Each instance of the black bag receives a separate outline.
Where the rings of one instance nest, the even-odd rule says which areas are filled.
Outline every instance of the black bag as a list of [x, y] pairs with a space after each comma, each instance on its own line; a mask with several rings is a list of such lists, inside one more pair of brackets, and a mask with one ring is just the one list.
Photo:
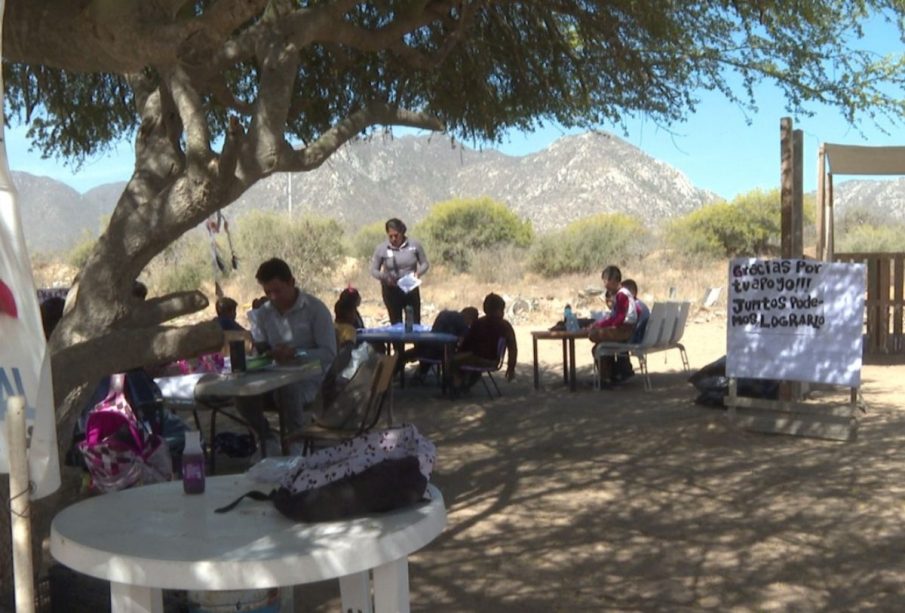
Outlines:
[[296, 521], [307, 522], [333, 521], [376, 513], [386, 512], [414, 504], [422, 500], [426, 491], [428, 480], [420, 471], [418, 457], [410, 456], [399, 459], [384, 460], [361, 472], [310, 490], [294, 493], [284, 486], [265, 494], [255, 491], [247, 493], [226, 507], [216, 509], [217, 513], [227, 512], [236, 506], [246, 496], [256, 500], [272, 500], [278, 511], [288, 518]]
[[226, 512], [233, 508], [246, 496], [256, 500], [271, 500], [282, 514], [296, 521], [328, 521], [388, 511], [416, 503], [424, 497], [430, 476], [436, 461], [436, 448], [429, 440], [422, 436], [413, 424], [403, 424], [399, 427], [360, 435], [337, 445], [320, 450], [311, 455], [298, 458], [279, 480], [281, 486], [270, 493], [250, 492], [217, 512]]

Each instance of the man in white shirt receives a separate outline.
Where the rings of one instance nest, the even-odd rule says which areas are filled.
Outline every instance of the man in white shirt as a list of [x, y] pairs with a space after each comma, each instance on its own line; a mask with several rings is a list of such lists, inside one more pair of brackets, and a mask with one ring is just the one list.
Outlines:
[[[261, 264], [255, 275], [269, 301], [256, 310], [256, 325], [252, 327], [256, 348], [272, 356], [277, 363], [289, 362], [303, 352], [305, 357], [319, 360], [322, 373], [330, 367], [337, 353], [336, 340], [332, 315], [324, 303], [317, 298], [299, 289], [287, 263], [281, 259], [273, 258]], [[300, 427], [310, 420], [305, 413], [306, 406], [316, 398], [322, 378], [318, 378], [283, 387], [274, 393], [272, 400], [278, 407], [286, 409], [290, 430]], [[239, 411], [257, 432], [269, 455], [278, 445], [261, 410], [263, 406], [259, 399], [239, 403]]]

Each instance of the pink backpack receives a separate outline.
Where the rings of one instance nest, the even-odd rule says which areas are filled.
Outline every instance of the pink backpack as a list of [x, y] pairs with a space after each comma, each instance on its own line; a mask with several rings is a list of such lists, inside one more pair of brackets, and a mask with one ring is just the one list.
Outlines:
[[112, 375], [108, 395], [92, 409], [86, 421], [85, 438], [78, 446], [92, 479], [93, 488], [103, 493], [125, 489], [133, 486], [169, 480], [172, 476], [172, 461], [165, 441], [159, 436], [148, 433], [141, 425], [124, 395], [125, 373]]

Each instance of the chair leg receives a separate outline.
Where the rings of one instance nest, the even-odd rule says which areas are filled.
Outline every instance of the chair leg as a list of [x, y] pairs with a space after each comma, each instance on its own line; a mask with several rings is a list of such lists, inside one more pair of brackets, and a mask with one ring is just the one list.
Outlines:
[[480, 380], [484, 388], [491, 400], [494, 398], [493, 394], [487, 384], [483, 375], [480, 375]]
[[210, 475], [216, 475], [215, 467], [216, 468], [215, 462], [216, 454], [215, 442], [216, 438], [216, 418], [219, 411], [218, 407], [211, 407], [210, 436]]
[[493, 386], [497, 393], [497, 397], [502, 397], [502, 394], [493, 376], [492, 377], [492, 373], [488, 372], [487, 375], [489, 378]]
[[645, 391], [652, 391], [652, 385], [650, 379], [646, 356], [640, 355], [638, 357], [643, 376], [645, 377]]
[[687, 372], [690, 370], [690, 366], [687, 354], [685, 347], [681, 343], [677, 343], [676, 346], [679, 349], [684, 371]]

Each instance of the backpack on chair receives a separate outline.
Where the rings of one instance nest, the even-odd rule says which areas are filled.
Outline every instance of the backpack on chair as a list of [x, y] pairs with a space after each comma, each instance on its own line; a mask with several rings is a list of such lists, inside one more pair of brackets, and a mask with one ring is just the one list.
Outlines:
[[153, 483], [169, 480], [172, 476], [172, 462], [169, 450], [164, 440], [158, 435], [148, 432], [138, 420], [125, 395], [125, 373], [112, 375], [107, 396], [94, 407], [88, 415], [85, 428], [85, 439], [77, 444], [92, 480], [92, 487], [102, 493], [122, 490], [136, 485]]

